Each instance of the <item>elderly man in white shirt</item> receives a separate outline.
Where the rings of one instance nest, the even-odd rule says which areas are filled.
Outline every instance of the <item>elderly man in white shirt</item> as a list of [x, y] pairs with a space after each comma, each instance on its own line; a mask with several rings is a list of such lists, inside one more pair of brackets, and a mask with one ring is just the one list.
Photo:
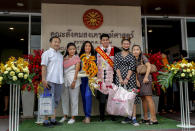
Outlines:
[[61, 41], [59, 37], [58, 37], [55, 36], [50, 38], [50, 49], [46, 51], [42, 54], [42, 58], [41, 62], [42, 68], [42, 81], [44, 88], [48, 88], [52, 94], [53, 97], [54, 95], [55, 112], [53, 116], [51, 116], [51, 120], [49, 122], [48, 117], [49, 116], [45, 116], [45, 119], [43, 125], [47, 127], [50, 127], [55, 125], [59, 125], [59, 124], [56, 120], [56, 115], [55, 117], [56, 111], [56, 109], [59, 103], [61, 95], [61, 90], [64, 82], [63, 75], [63, 57], [61, 53], [59, 52], [60, 46]]

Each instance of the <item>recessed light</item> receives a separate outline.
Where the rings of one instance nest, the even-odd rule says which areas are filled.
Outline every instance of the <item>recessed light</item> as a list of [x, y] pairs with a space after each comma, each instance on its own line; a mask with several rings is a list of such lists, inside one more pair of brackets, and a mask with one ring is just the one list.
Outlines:
[[163, 8], [160, 7], [157, 7], [156, 6], [155, 11], [159, 11]]
[[24, 38], [21, 38], [20, 41], [24, 41]]
[[154, 31], [151, 29], [147, 31], [150, 33], [152, 33]]
[[14, 29], [14, 27], [9, 27], [9, 30], [13, 31]]
[[21, 2], [17, 2], [17, 6], [22, 7], [25, 5]]

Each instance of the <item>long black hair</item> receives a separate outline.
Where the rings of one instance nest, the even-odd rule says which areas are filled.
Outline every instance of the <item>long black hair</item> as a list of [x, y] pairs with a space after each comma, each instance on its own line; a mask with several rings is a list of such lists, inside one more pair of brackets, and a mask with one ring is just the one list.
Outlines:
[[68, 54], [69, 55], [68, 49], [70, 46], [74, 46], [76, 49], [75, 54], [79, 54], [77, 53], [77, 49], [75, 43], [70, 42], [70, 43], [67, 44], [66, 52], [64, 56], [65, 58]]
[[80, 56], [85, 53], [85, 46], [88, 42], [90, 44], [91, 48], [91, 53], [90, 51], [91, 55], [91, 56], [95, 56], [95, 51], [93, 46], [91, 42], [90, 41], [86, 41], [82, 44], [81, 49], [79, 55]]
[[138, 58], [138, 62], [141, 62], [142, 56], [143, 55], [142, 52], [140, 45], [133, 45], [132, 48], [132, 52], [133, 54], [133, 49], [134, 47], [138, 47], [140, 49], [141, 53], [140, 53]]

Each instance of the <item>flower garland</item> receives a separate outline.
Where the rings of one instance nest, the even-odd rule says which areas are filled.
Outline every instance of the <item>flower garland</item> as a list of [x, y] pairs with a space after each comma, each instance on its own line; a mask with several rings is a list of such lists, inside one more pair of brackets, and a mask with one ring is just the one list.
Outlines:
[[83, 65], [82, 69], [84, 70], [87, 75], [89, 75], [89, 77], [93, 77], [97, 74], [98, 70], [96, 63], [94, 61], [96, 60], [95, 56], [89, 56], [89, 57], [88, 59], [86, 54], [84, 54], [80, 56], [80, 58], [83, 63]]
[[88, 75], [89, 79], [89, 86], [91, 91], [94, 96], [95, 96], [95, 92], [94, 94], [95, 89], [99, 88], [99, 81], [95, 75], [97, 75], [98, 71], [98, 70], [97, 66], [95, 62], [96, 58], [95, 56], [89, 56], [88, 59], [86, 54], [84, 54], [80, 56], [80, 58], [83, 63], [83, 68], [82, 66], [83, 72], [84, 70], [87, 75]]

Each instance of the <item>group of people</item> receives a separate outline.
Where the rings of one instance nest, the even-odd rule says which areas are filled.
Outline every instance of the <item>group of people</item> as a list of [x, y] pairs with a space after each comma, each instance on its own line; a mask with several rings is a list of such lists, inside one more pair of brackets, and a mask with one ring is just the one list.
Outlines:
[[[78, 114], [78, 108], [79, 92], [81, 92], [84, 113], [85, 115], [84, 123], [90, 123], [91, 112], [92, 108], [92, 93], [88, 84], [89, 80], [87, 76], [85, 77], [78, 77], [79, 71], [84, 71], [85, 64], [87, 64], [85, 60], [91, 61], [96, 63], [98, 69], [97, 78], [101, 80], [102, 84], [105, 84], [107, 88], [111, 88], [113, 83], [126, 89], [140, 89], [140, 96], [142, 100], [144, 113], [144, 119], [140, 122], [148, 124], [159, 124], [156, 117], [155, 106], [152, 97], [152, 77], [150, 71], [151, 66], [146, 56], [142, 55], [141, 47], [138, 45], [133, 45], [130, 52], [131, 41], [127, 38], [122, 39], [121, 44], [122, 50], [118, 48], [111, 45], [108, 34], [102, 34], [100, 37], [100, 45], [95, 49], [90, 41], [85, 41], [82, 46], [79, 54], [77, 53], [77, 49], [75, 43], [68, 43], [64, 57], [59, 51], [61, 41], [59, 37], [55, 36], [50, 38], [50, 49], [46, 51], [42, 54], [42, 59], [41, 63], [42, 67], [42, 82], [44, 87], [49, 89], [54, 97], [55, 110], [59, 104], [60, 98], [62, 101], [63, 113], [64, 115], [60, 121], [56, 121], [56, 109], [54, 114], [49, 121], [46, 115], [43, 124], [44, 126], [49, 127], [57, 125], [66, 121], [71, 114], [71, 118], [68, 120], [68, 124], [72, 124], [75, 123], [75, 118]], [[97, 90], [96, 96], [99, 102], [99, 108], [100, 120], [102, 123], [105, 119], [105, 109], [108, 96]], [[139, 125], [136, 119], [136, 106], [139, 102], [138, 96], [135, 99], [132, 116], [127, 116], [122, 123], [133, 123], [133, 125], [138, 126]], [[144, 63], [147, 67], [147, 71], [145, 75], [137, 74], [136, 69], [137, 66]], [[150, 119], [148, 116], [148, 106], [150, 111]], [[115, 120], [115, 116], [111, 116], [111, 120]]]

